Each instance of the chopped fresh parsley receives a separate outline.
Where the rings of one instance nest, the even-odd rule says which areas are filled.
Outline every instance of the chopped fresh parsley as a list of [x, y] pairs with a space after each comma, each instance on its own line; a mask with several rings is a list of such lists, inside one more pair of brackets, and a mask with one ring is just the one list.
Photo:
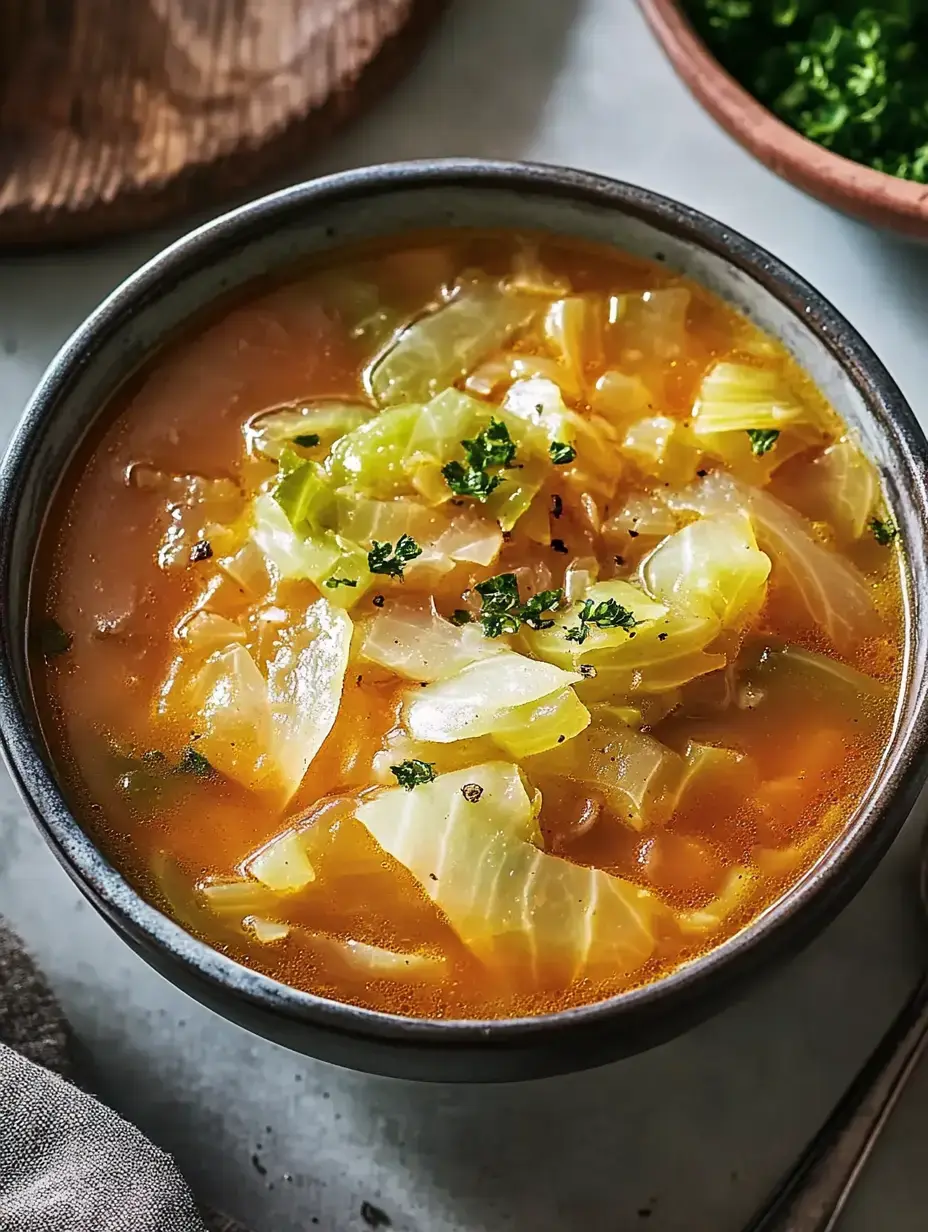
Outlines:
[[402, 578], [405, 565], [422, 554], [422, 549], [410, 535], [402, 534], [396, 543], [395, 549], [389, 541], [384, 543], [374, 540], [371, 549], [368, 553], [368, 565], [370, 573]]
[[308, 433], [299, 435], [293, 438], [294, 443], [299, 446], [306, 448], [312, 448], [320, 444], [320, 435], [313, 433]]
[[442, 466], [442, 474], [452, 492], [459, 496], [468, 496], [484, 504], [501, 482], [501, 478], [486, 471], [464, 466], [460, 462], [452, 461]]
[[357, 580], [344, 577], [331, 577], [325, 581], [326, 587], [334, 589], [340, 586], [345, 586], [353, 588], [358, 586]]
[[68, 632], [53, 618], [47, 617], [38, 622], [35, 628], [35, 635], [40, 649], [43, 656], [48, 659], [67, 653], [71, 648], [73, 640], [72, 635]]
[[780, 434], [779, 430], [771, 429], [747, 429], [747, 434], [750, 440], [752, 453], [759, 457], [769, 452], [774, 446]]
[[578, 614], [579, 624], [568, 629], [566, 635], [568, 640], [582, 644], [589, 634], [590, 628], [594, 626], [601, 629], [612, 628], [621, 628], [629, 632], [640, 622], [635, 619], [632, 612], [618, 603], [614, 598], [595, 603], [592, 599], [585, 600]]
[[576, 456], [576, 450], [570, 445], [564, 442], [554, 441], [549, 445], [549, 453], [552, 460], [555, 465], [563, 465], [568, 464], [573, 461]]
[[541, 591], [523, 604], [520, 598], [516, 576], [510, 572], [486, 580], [475, 587], [482, 600], [482, 608], [479, 618], [486, 636], [491, 637], [517, 633], [523, 623], [534, 629], [544, 629], [553, 626], [553, 620], [544, 618], [544, 613], [556, 609], [563, 598], [563, 589]]
[[467, 463], [452, 461], [442, 466], [442, 473], [451, 491], [457, 496], [467, 496], [484, 503], [501, 482], [500, 475], [490, 473], [489, 467], [511, 467], [517, 450], [504, 422], [492, 418], [488, 425], [474, 439], [461, 441]]
[[188, 746], [183, 753], [177, 767], [179, 772], [192, 774], [198, 777], [210, 777], [213, 772], [213, 767], [206, 757], [193, 748]]
[[413, 790], [416, 786], [428, 783], [435, 779], [434, 764], [416, 759], [409, 759], [396, 766], [391, 766], [390, 771], [396, 778], [398, 785], [407, 790]]
[[888, 519], [882, 520], [875, 517], [870, 520], [869, 526], [877, 543], [883, 546], [887, 546], [893, 542], [899, 534], [898, 528]]
[[472, 622], [473, 618], [470, 612], [465, 609], [457, 609], [452, 612], [450, 619], [452, 624], [459, 626]]

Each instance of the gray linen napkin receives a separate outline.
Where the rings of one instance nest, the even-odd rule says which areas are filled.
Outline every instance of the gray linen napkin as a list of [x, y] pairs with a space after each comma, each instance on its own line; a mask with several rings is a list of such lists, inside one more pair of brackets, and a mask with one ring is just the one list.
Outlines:
[[72, 1083], [74, 1069], [67, 1026], [49, 988], [15, 936], [0, 923], [0, 1232], [245, 1232], [237, 1223], [212, 1212], [199, 1210], [171, 1158], [111, 1110]]

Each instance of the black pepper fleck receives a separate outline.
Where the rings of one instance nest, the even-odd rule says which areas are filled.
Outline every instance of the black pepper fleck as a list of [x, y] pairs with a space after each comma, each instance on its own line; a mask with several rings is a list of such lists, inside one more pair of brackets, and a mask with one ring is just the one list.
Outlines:
[[208, 540], [199, 540], [192, 548], [190, 552], [190, 559], [191, 563], [197, 563], [209, 559], [213, 556], [213, 550], [211, 545]]
[[483, 793], [483, 787], [476, 783], [467, 783], [462, 786], [461, 791], [463, 796], [468, 802], [475, 803], [479, 801]]
[[595, 667], [588, 664], [581, 664], [579, 667], [579, 671], [582, 676], [589, 679], [595, 678], [597, 674]]
[[551, 540], [551, 549], [562, 554], [566, 554], [570, 551], [564, 541], [558, 538], [556, 538]]
[[625, 562], [624, 557], [619, 555], [615, 555], [614, 560], [615, 564], [619, 566], [624, 566]]
[[667, 632], [663, 632], [658, 634], [658, 640], [661, 641], [665, 640], [668, 636]]
[[630, 538], [636, 538], [639, 536], [639, 532], [630, 528], [628, 532]]
[[561, 518], [563, 511], [563, 499], [558, 494], [553, 494], [551, 498], [551, 515], [555, 518]]
[[382, 594], [378, 594], [374, 596], [372, 601], [374, 606], [379, 608], [384, 606], [385, 599]]
[[705, 477], [708, 473], [706, 469], [699, 469], [696, 473], [699, 478]]
[[558, 744], [565, 742], [566, 738], [564, 734], [558, 736]]

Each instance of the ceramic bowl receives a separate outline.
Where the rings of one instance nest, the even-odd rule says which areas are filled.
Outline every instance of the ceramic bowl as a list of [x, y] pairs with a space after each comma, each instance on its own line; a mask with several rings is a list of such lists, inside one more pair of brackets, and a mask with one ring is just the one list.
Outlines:
[[798, 134], [751, 96], [716, 60], [690, 24], [677, 0], [638, 0], [645, 16], [673, 67], [699, 102], [737, 141], [775, 173], [825, 203], [876, 227], [921, 239], [928, 238], [928, 185], [906, 181], [877, 171], [836, 154]]
[[[803, 280], [768, 253], [709, 217], [638, 187], [555, 167], [465, 161], [403, 164], [353, 171], [293, 187], [240, 208], [184, 237], [129, 278], [89, 317], [55, 358], [27, 408], [0, 469], [0, 724], [4, 755], [21, 792], [54, 852], [83, 892], [124, 939], [170, 980], [232, 1020], [299, 1051], [360, 1070], [424, 1079], [464, 1081], [512, 1080], [593, 1066], [662, 1042], [725, 1003], [751, 978], [811, 939], [864, 882], [905, 820], [928, 768], [925, 752], [928, 678], [926, 441], [911, 411], [881, 363], [852, 327]], [[295, 990], [245, 968], [194, 938], [143, 899], [107, 860], [74, 818], [42, 739], [30, 688], [26, 648], [30, 580], [41, 528], [68, 463], [117, 388], [158, 348], [218, 299], [308, 256], [373, 236], [454, 225], [538, 230], [616, 246], [667, 264], [723, 297], [786, 345], [856, 432], [883, 477], [887, 502], [905, 543], [903, 581], [907, 649], [901, 698], [891, 740], [875, 778], [846, 830], [817, 865], [774, 906], [733, 938], [661, 980], [597, 1004], [530, 1019], [491, 1021], [420, 1021], [358, 1008]]]

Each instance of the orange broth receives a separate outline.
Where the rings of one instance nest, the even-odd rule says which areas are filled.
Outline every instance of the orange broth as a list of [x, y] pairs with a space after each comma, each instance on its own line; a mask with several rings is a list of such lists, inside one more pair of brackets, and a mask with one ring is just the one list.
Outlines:
[[[251, 967], [292, 985], [343, 1001], [414, 1016], [489, 1017], [543, 1012], [595, 1000], [658, 978], [731, 935], [775, 901], [816, 859], [846, 823], [871, 779], [890, 733], [900, 658], [901, 620], [896, 552], [865, 534], [845, 543], [809, 503], [808, 468], [840, 432], [840, 425], [772, 470], [767, 490], [809, 515], [817, 539], [841, 554], [865, 577], [881, 619], [879, 631], [838, 652], [814, 624], [774, 562], [766, 602], [739, 636], [737, 662], [756, 660], [760, 647], [785, 643], [845, 663], [885, 685], [865, 698], [788, 671], [727, 705], [721, 697], [733, 681], [720, 669], [684, 684], [673, 704], [642, 704], [643, 731], [682, 755], [692, 740], [746, 754], [745, 760], [697, 783], [667, 820], [635, 828], [586, 785], [546, 773], [543, 755], [525, 773], [542, 795], [540, 822], [545, 849], [575, 863], [594, 865], [648, 890], [667, 908], [646, 963], [608, 978], [579, 976], [564, 987], [510, 963], [491, 970], [472, 955], [418, 880], [379, 847], [353, 812], [372, 789], [372, 761], [395, 724], [409, 683], [359, 658], [354, 644], [337, 719], [296, 794], [282, 806], [220, 773], [177, 772], [161, 778], [158, 763], [180, 765], [200, 734], [192, 716], [158, 716], [157, 703], [178, 648], [175, 630], [219, 573], [220, 546], [206, 559], [191, 560], [190, 513], [166, 494], [161, 476], [199, 476], [230, 481], [204, 522], [235, 524], [250, 496], [275, 473], [275, 465], [247, 454], [244, 427], [266, 408], [324, 398], [368, 399], [362, 376], [371, 357], [368, 338], [333, 306], [323, 275], [311, 268], [284, 285], [255, 290], [161, 351], [108, 409], [98, 436], [77, 461], [46, 533], [45, 564], [36, 577], [33, 606], [70, 635], [67, 652], [34, 657], [34, 674], [47, 739], [76, 814], [113, 863], [147, 896], [201, 938]], [[678, 286], [690, 291], [683, 346], [671, 358], [604, 346], [591, 348], [581, 384], [589, 391], [606, 368], [630, 371], [652, 392], [646, 414], [665, 414], [688, 428], [700, 382], [714, 362], [733, 356], [771, 368], [829, 423], [835, 417], [793, 362], [723, 302], [664, 268], [607, 250], [546, 238], [538, 240], [537, 261], [548, 277], [567, 281], [574, 295], [606, 296]], [[537, 499], [548, 511], [552, 543], [537, 542], [517, 523], [491, 566], [460, 565], [427, 587], [382, 576], [350, 612], [359, 621], [376, 615], [380, 603], [432, 595], [442, 615], [474, 606], [474, 584], [509, 570], [533, 569], [540, 585], [563, 586], [566, 566], [580, 555], [597, 558], [600, 579], [632, 576], [657, 539], [628, 530], [599, 531], [632, 495], [673, 485], [616, 453], [617, 490], [584, 502], [582, 487], [556, 466]], [[331, 267], [371, 281], [399, 318], [411, 319], [466, 270], [500, 278], [519, 263], [524, 241], [512, 235], [451, 232], [410, 237], [337, 257]], [[244, 860], [297, 817], [329, 834], [309, 888], [286, 897], [284, 936], [269, 942], [204, 907], [198, 886], [239, 875]], [[371, 977], [327, 958], [306, 939], [320, 933], [395, 950], [443, 955], [442, 979]], [[751, 883], [729, 912], [702, 930], [675, 924], [715, 901], [740, 869]], [[325, 590], [306, 580], [290, 580], [276, 590], [277, 608], [298, 612]], [[214, 608], [234, 620], [244, 602], [226, 580]], [[173, 520], [183, 559], [164, 569], [158, 557]], [[550, 343], [529, 333], [508, 349], [552, 358]], [[590, 398], [567, 399], [584, 415]]]

